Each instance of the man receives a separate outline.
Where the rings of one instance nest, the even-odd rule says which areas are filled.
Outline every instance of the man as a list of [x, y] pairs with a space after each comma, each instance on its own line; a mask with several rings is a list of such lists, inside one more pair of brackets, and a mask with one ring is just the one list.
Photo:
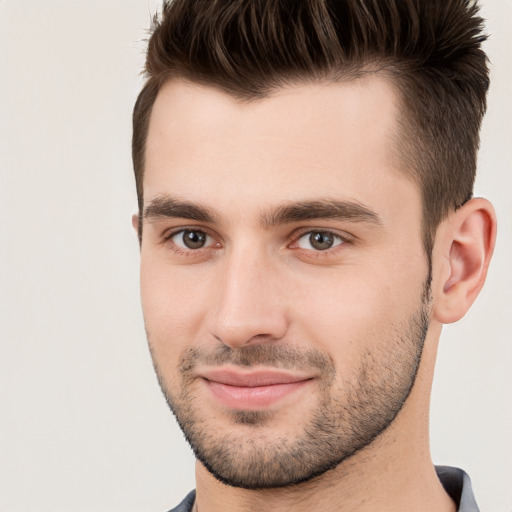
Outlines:
[[196, 489], [174, 511], [284, 510], [311, 511], [478, 511], [467, 475], [456, 468], [433, 468], [428, 443], [428, 408], [436, 351], [442, 325], [462, 318], [483, 286], [494, 244], [496, 220], [490, 202], [472, 197], [479, 129], [489, 80], [477, 5], [469, 0], [301, 0], [176, 0], [165, 5], [149, 41], [146, 69], [148, 78], [134, 109], [133, 155], [140, 211], [133, 221], [141, 242], [141, 293], [149, 346], [162, 390], [196, 456]]

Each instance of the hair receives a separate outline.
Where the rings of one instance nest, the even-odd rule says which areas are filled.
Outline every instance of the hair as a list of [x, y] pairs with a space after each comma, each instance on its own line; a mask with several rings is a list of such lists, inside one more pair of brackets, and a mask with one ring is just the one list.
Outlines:
[[399, 93], [400, 111], [395, 139], [396, 149], [405, 170], [419, 186], [422, 198], [424, 246], [429, 256], [438, 224], [451, 212], [472, 197], [481, 121], [486, 109], [486, 95], [489, 85], [487, 58], [481, 47], [486, 37], [476, 1], [468, 0], [174, 0], [163, 4], [161, 15], [153, 18], [145, 67], [146, 81], [134, 107], [132, 152], [140, 213], [143, 207], [143, 185], [145, 146], [152, 108], [160, 88], [168, 80], [176, 78], [216, 88], [242, 101], [259, 100], [290, 84], [318, 82], [338, 82], [355, 79], [368, 73], [379, 73], [393, 81]]

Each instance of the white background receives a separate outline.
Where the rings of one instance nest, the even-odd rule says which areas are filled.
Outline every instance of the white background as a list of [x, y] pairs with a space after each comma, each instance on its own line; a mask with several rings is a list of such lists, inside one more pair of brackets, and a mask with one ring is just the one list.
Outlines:
[[[43, 512], [78, 511], [164, 511], [176, 503], [194, 486], [193, 458], [160, 394], [147, 351], [138, 294], [138, 246], [129, 221], [137, 206], [130, 159], [131, 109], [141, 84], [145, 31], [158, 2], [152, 0], [0, 0], [0, 512], [37, 510]], [[482, 512], [512, 512], [512, 207], [512, 1], [486, 0], [483, 10], [492, 37], [486, 46], [492, 61], [492, 86], [483, 134], [476, 193], [490, 198], [496, 206], [500, 227], [496, 254], [485, 289], [467, 318], [443, 332], [433, 396], [432, 439], [434, 462], [461, 466], [470, 473]]]

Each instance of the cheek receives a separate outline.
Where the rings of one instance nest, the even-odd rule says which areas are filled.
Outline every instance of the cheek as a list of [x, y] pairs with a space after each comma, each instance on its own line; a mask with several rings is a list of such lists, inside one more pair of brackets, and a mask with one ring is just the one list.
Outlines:
[[417, 311], [421, 300], [422, 278], [417, 271], [413, 281], [411, 275], [405, 280], [389, 276], [382, 276], [380, 272], [369, 272], [359, 273], [354, 269], [342, 269], [321, 282], [317, 279], [314, 286], [304, 282], [296, 296], [295, 324], [295, 336], [307, 343], [314, 343], [316, 347], [330, 355], [335, 360], [338, 371], [347, 372], [358, 365], [363, 354], [380, 350], [385, 343], [392, 343], [400, 331], [407, 328], [410, 317]]
[[302, 323], [304, 329], [312, 330], [320, 335], [324, 333], [330, 338], [337, 338], [349, 341], [357, 331], [370, 330], [377, 325], [382, 325], [388, 313], [388, 306], [385, 299], [387, 295], [385, 286], [374, 283], [370, 285], [359, 279], [335, 277], [326, 282], [327, 286], [322, 286], [318, 283], [314, 286], [303, 286], [296, 305], [298, 321]]
[[201, 276], [181, 269], [177, 270], [150, 260], [142, 263], [141, 270], [141, 298], [145, 324], [152, 350], [155, 356], [176, 359], [190, 344], [199, 340], [202, 320], [208, 307], [207, 296], [204, 292], [204, 281]]

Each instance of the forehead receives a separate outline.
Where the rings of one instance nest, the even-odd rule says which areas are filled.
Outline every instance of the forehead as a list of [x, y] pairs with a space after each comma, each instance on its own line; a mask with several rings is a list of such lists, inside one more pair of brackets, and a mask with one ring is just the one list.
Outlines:
[[243, 102], [215, 89], [177, 81], [169, 81], [160, 90], [153, 108], [147, 140], [144, 185], [145, 203], [164, 193], [199, 202], [243, 200], [245, 206], [289, 200], [302, 200], [319, 197], [370, 202], [381, 187], [394, 188], [399, 195], [401, 188], [413, 186], [396, 155], [395, 146], [398, 108], [397, 93], [393, 85], [381, 77], [374, 75], [344, 83], [299, 85], [283, 87], [266, 98]]

